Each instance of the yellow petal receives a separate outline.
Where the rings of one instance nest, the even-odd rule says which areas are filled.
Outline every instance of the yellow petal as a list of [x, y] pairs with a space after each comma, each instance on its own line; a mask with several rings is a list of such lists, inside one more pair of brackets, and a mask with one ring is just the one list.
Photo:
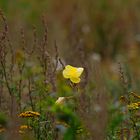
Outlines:
[[85, 68], [77, 68], [77, 77], [80, 77], [84, 69]]
[[80, 78], [77, 78], [73, 77], [69, 79], [74, 83], [79, 83], [80, 82]]
[[66, 69], [69, 70], [67, 69], [71, 69], [76, 68], [70, 65], [68, 65], [64, 68]]
[[70, 76], [69, 77], [69, 72], [65, 69], [64, 71], [63, 69], [63, 74], [64, 78], [69, 78]]
[[76, 68], [69, 65], [67, 65], [63, 71], [63, 74], [64, 78], [70, 78], [76, 73], [77, 69]]

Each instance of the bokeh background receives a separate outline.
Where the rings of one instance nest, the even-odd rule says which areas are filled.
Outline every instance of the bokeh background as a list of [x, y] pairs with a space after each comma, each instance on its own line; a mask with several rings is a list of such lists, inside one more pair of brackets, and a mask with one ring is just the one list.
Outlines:
[[[42, 16], [47, 22], [47, 48], [54, 58], [55, 52], [54, 47], [55, 41], [58, 47], [59, 55], [64, 63], [65, 64], [70, 64], [76, 66], [83, 66], [88, 73], [86, 81], [88, 85], [86, 89], [90, 94], [96, 86], [101, 90], [103, 102], [102, 107], [107, 103], [112, 107], [117, 107], [120, 96], [125, 95], [121, 80], [121, 74], [120, 65], [122, 65], [127, 81], [128, 91], [134, 91], [139, 93], [140, 87], [140, 58], [139, 60], [140, 52], [140, 0], [0, 0], [0, 7], [7, 19], [9, 28], [9, 35], [15, 48], [20, 48], [21, 41], [20, 43], [21, 36], [20, 32], [22, 27], [25, 33], [26, 46], [29, 50], [33, 42], [33, 28], [35, 25], [37, 32], [37, 38], [42, 38], [44, 32], [44, 28], [42, 22]], [[62, 77], [58, 76], [58, 92], [62, 95], [69, 91], [69, 87], [66, 87]], [[114, 111], [109, 114], [109, 119], [104, 122], [108, 125], [112, 120]], [[3, 29], [3, 22], [0, 18], [0, 30]], [[100, 131], [100, 120], [98, 120], [96, 125]], [[103, 86], [107, 88], [107, 94], [103, 93]], [[98, 75], [98, 67], [101, 71], [100, 73], [102, 78]], [[116, 120], [112, 124], [117, 125]], [[118, 119], [118, 113], [115, 117]], [[97, 132], [98, 136], [101, 134]], [[99, 78], [102, 81], [98, 81]]]
[[[44, 0], [40, 1], [36, 0], [16, 0], [12, 1], [8, 0], [0, 0], [0, 6], [7, 18], [11, 36], [15, 42], [16, 46], [19, 47], [17, 43], [19, 32], [21, 28], [24, 28], [26, 37], [30, 39], [32, 35], [32, 30], [33, 26], [36, 26], [38, 33], [38, 37], [40, 37], [43, 31], [42, 22], [42, 16], [44, 16], [47, 22], [48, 30], [48, 49], [52, 50], [51, 52], [53, 53], [53, 48], [55, 40], [59, 48], [59, 52], [66, 62], [67, 64], [80, 65], [84, 63], [81, 60], [80, 49], [84, 50], [84, 59], [88, 62], [93, 60], [91, 59], [99, 59], [106, 74], [106, 76], [108, 72], [108, 75], [112, 74], [109, 79], [112, 78], [117, 78], [116, 70], [118, 72], [118, 62], [130, 64], [128, 67], [136, 79], [139, 77], [140, 61], [139, 57], [140, 51], [140, 1], [138, 0], [100, 0], [96, 1], [90, 0], [87, 1], [83, 0]], [[28, 45], [30, 49], [30, 42], [29, 40]], [[135, 82], [139, 84], [139, 80]]]
[[[41, 16], [43, 16], [47, 19], [49, 36], [49, 41], [50, 45], [55, 39], [57, 41], [62, 52], [67, 61], [71, 61], [68, 59], [72, 59], [72, 56], [75, 56], [75, 62], [78, 61], [78, 57], [77, 46], [81, 43], [83, 44], [85, 53], [89, 57], [96, 53], [98, 53], [103, 61], [110, 59], [115, 60], [118, 54], [131, 58], [135, 56], [139, 51], [139, 43], [140, 39], [139, 30], [140, 17], [139, 13], [140, 9], [140, 2], [137, 0], [127, 0], [123, 1], [119, 0], [102, 0], [96, 1], [90, 0], [86, 1], [82, 0], [57, 0], [59, 1], [51, 0], [34, 1], [32, 0], [16, 0], [12, 1], [6, 0], [0, 0], [0, 6], [3, 11], [8, 18], [9, 24], [12, 27], [10, 31], [15, 33], [20, 27], [24, 27], [27, 31], [26, 35], [30, 33], [31, 27], [34, 24], [41, 33]], [[69, 55], [66, 54], [69, 53]]]

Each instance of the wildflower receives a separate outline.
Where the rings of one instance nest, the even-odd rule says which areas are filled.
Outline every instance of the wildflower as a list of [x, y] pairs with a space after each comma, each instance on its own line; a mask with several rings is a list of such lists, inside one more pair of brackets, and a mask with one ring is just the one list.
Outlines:
[[136, 98], [140, 99], [140, 96], [133, 92], [129, 93], [131, 94]]
[[55, 104], [59, 105], [64, 103], [65, 99], [65, 97], [60, 97], [56, 100]]
[[26, 125], [21, 125], [19, 129], [21, 130], [26, 129], [32, 129], [30, 126]]
[[40, 113], [32, 111], [28, 111], [24, 112], [20, 114], [19, 113], [19, 117], [24, 117], [22, 118], [27, 117], [39, 117], [40, 115]]
[[140, 102], [135, 102], [137, 103], [132, 103], [127, 106], [129, 110], [134, 110], [139, 109], [140, 105]]
[[120, 97], [120, 102], [123, 103], [127, 103], [128, 102], [126, 98], [123, 96]]
[[79, 68], [68, 65], [67, 65], [63, 71], [63, 74], [64, 78], [72, 80], [70, 81], [74, 83], [79, 83], [80, 81], [80, 77], [84, 69], [85, 68], [79, 67]]
[[30, 129], [31, 130], [33, 128], [27, 125], [22, 125], [19, 127], [19, 131], [17, 131], [21, 134], [22, 134], [26, 133], [24, 132]]

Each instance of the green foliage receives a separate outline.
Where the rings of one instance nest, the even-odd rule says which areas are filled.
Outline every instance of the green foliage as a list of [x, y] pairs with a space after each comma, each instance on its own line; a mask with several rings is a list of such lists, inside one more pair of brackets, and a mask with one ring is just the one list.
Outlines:
[[7, 123], [8, 120], [6, 115], [2, 112], [0, 112], [0, 126], [6, 126], [8, 122]]

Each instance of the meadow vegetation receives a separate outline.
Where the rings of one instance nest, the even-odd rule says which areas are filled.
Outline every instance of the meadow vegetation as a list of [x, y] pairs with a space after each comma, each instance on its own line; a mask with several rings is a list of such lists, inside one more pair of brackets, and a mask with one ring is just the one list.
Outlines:
[[38, 2], [31, 0], [32, 1], [20, 0], [22, 1], [15, 0], [14, 4], [5, 0], [0, 1], [0, 93], [0, 140], [8, 140], [12, 138], [14, 140], [102, 140], [140, 140], [140, 77], [140, 61], [139, 57], [140, 49], [140, 36], [139, 32], [140, 28], [139, 24], [140, 18], [138, 13], [140, 9], [138, 6], [140, 3], [138, 0], [129, 0], [125, 1], [117, 0], [108, 1], [104, 0], [95, 1], [91, 0], [87, 1], [81, 0], [74, 1], [64, 0], [53, 1], [46, 0]]

